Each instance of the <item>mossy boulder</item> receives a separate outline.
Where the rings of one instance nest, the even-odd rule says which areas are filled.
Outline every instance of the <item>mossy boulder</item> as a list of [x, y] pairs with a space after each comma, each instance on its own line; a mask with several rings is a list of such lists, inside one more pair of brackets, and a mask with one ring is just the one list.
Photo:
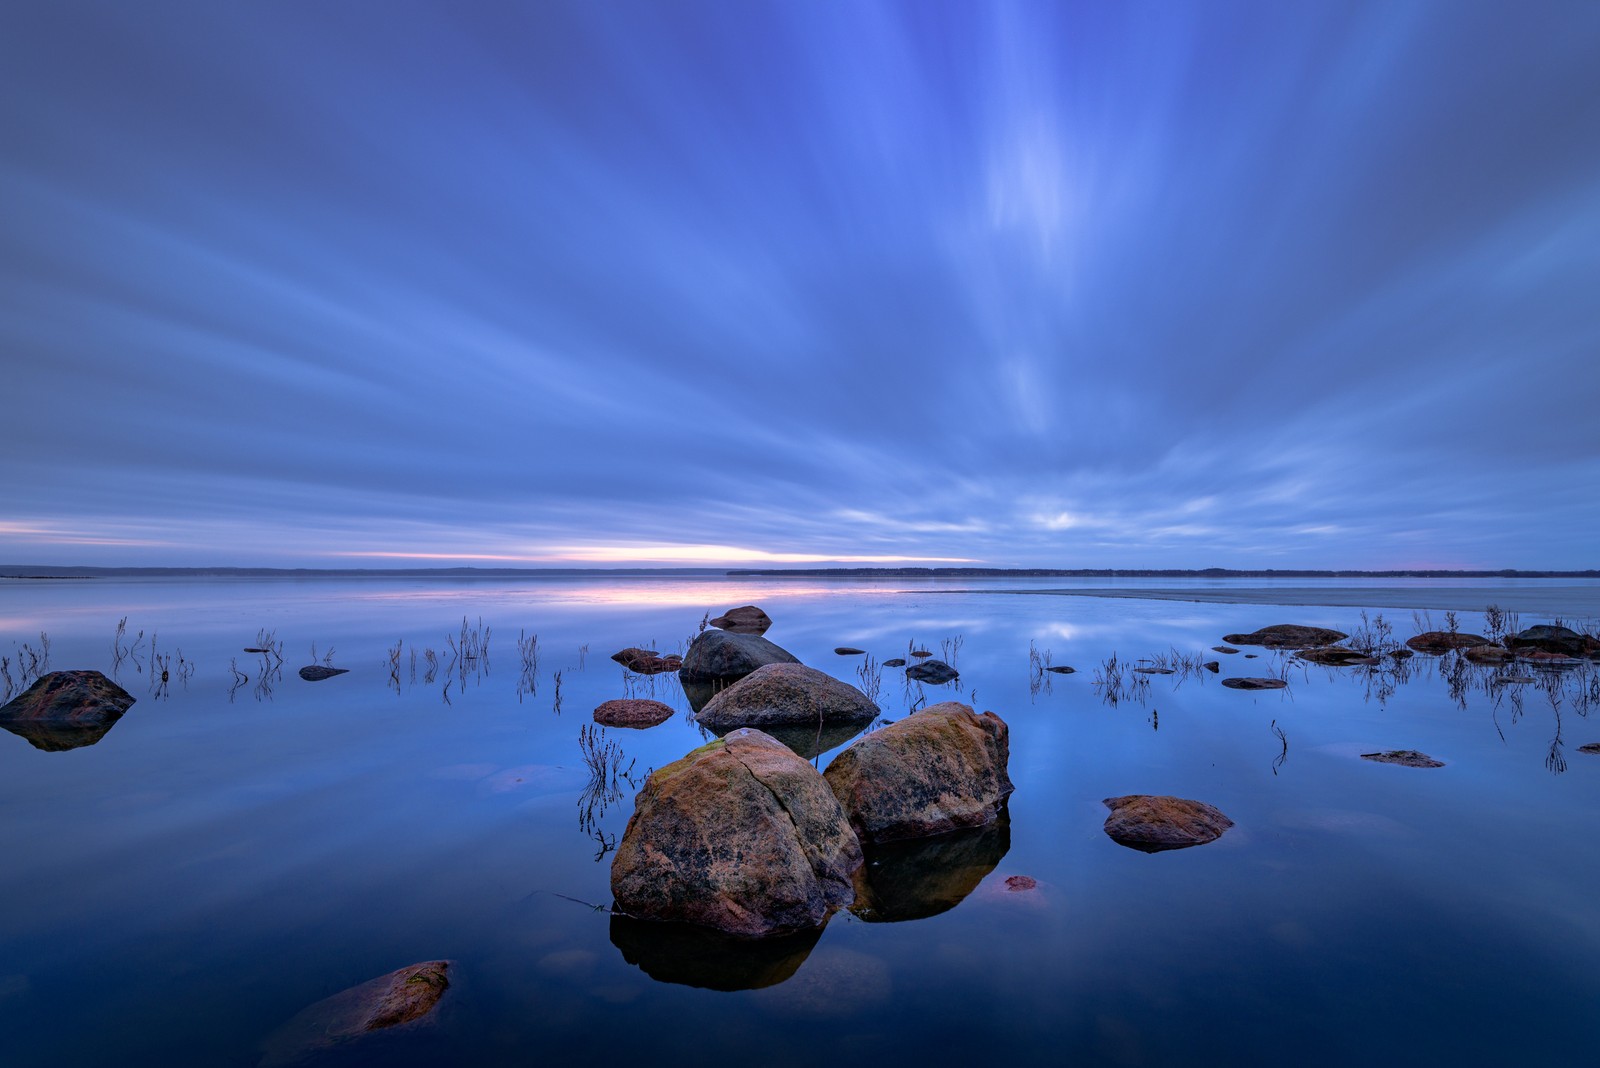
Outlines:
[[948, 701], [924, 709], [865, 736], [834, 758], [824, 775], [862, 841], [869, 843], [928, 836], [988, 824], [997, 818], [1014, 788], [1008, 774], [1009, 741], [1007, 724], [991, 711], [978, 716], [969, 705]]
[[739, 727], [811, 726], [866, 722], [878, 716], [879, 708], [856, 687], [800, 663], [775, 663], [762, 666], [711, 698], [697, 714], [696, 719], [714, 731], [720, 732]]
[[690, 923], [742, 937], [763, 937], [814, 928], [854, 900], [853, 879], [863, 860], [860, 846], [839, 803], [820, 774], [787, 747], [757, 730], [739, 729], [654, 772], [635, 800], [635, 809], [614, 855], [610, 884], [619, 911], [635, 919]]

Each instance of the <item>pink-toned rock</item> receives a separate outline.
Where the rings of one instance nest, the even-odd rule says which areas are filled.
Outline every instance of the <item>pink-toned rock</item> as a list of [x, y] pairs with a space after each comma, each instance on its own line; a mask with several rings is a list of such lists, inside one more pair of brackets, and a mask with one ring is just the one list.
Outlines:
[[430, 1023], [451, 983], [448, 972], [454, 963], [445, 959], [414, 964], [347, 989], [303, 1010], [268, 1039], [262, 1065], [291, 1065], [335, 1047], [343, 1047], [373, 1033], [417, 1029]]
[[662, 702], [646, 699], [613, 699], [603, 703], [594, 710], [593, 718], [596, 723], [611, 727], [646, 728], [655, 726], [671, 718], [675, 710]]
[[1405, 644], [1415, 651], [1431, 655], [1441, 655], [1453, 649], [1463, 649], [1491, 644], [1488, 639], [1480, 635], [1445, 631], [1431, 631], [1418, 634], [1407, 640]]
[[676, 654], [660, 655], [654, 650], [648, 650], [637, 647], [629, 647], [611, 655], [611, 659], [622, 665], [625, 669], [640, 674], [650, 675], [679, 670], [682, 665], [682, 658]]
[[732, 632], [761, 635], [772, 626], [772, 621], [764, 611], [757, 606], [747, 605], [729, 610], [715, 618], [709, 620], [709, 624], [713, 627]]
[[1015, 892], [1022, 892], [1034, 890], [1038, 885], [1037, 880], [1029, 876], [1015, 875], [1006, 878], [1004, 882], [1008, 891]]
[[1162, 795], [1127, 795], [1105, 799], [1104, 803], [1111, 811], [1104, 824], [1105, 833], [1119, 844], [1149, 853], [1185, 848], [1214, 841], [1235, 823], [1213, 806], [1203, 802]]
[[1503, 646], [1492, 644], [1481, 644], [1472, 646], [1464, 649], [1461, 655], [1470, 662], [1481, 664], [1502, 664], [1514, 659], [1515, 654]]

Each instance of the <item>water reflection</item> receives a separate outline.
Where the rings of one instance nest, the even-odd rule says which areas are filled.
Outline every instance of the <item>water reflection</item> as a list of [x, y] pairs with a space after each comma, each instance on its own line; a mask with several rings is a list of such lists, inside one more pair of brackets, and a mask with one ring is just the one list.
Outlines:
[[97, 723], [80, 725], [71, 723], [34, 721], [0, 721], [0, 727], [26, 740], [37, 749], [51, 752], [64, 751], [97, 744], [115, 724], [120, 717], [119, 713]]
[[610, 939], [626, 960], [657, 981], [720, 991], [752, 990], [777, 985], [791, 978], [810, 955], [822, 935], [823, 928], [775, 938], [742, 939], [694, 925], [642, 921], [614, 914], [610, 926]]
[[1010, 815], [1003, 811], [997, 820], [987, 826], [929, 838], [875, 845], [868, 852], [858, 885], [858, 900], [850, 911], [866, 922], [898, 922], [920, 919], [946, 912], [962, 902], [1002, 860], [1010, 848]]
[[[811, 760], [826, 752], [842, 746], [864, 732], [869, 724], [860, 720], [847, 722], [813, 726], [791, 726], [771, 725], [758, 728], [764, 733], [785, 745], [806, 760]], [[730, 725], [719, 729], [711, 728], [719, 738], [738, 727]]]

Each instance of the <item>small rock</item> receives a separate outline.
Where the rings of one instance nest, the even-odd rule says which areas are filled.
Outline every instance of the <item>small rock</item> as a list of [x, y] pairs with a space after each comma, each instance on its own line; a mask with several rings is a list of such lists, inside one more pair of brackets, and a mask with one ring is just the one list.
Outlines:
[[955, 680], [960, 676], [957, 671], [942, 661], [935, 659], [928, 659], [906, 669], [906, 675], [908, 679], [933, 685], [943, 685]]
[[1203, 664], [1203, 667], [1213, 673], [1220, 673], [1220, 663], [1217, 661], [1211, 661]]
[[1515, 654], [1502, 646], [1491, 644], [1481, 644], [1465, 648], [1461, 655], [1470, 662], [1481, 664], [1501, 664], [1514, 659]]
[[1104, 824], [1105, 833], [1120, 845], [1150, 853], [1184, 848], [1214, 841], [1235, 823], [1213, 806], [1202, 802], [1161, 795], [1128, 795], [1105, 799], [1104, 803], [1111, 811]]
[[681, 669], [682, 658], [673, 653], [664, 657], [654, 650], [648, 650], [635, 647], [630, 647], [613, 654], [610, 658], [628, 670], [638, 674], [653, 675]]
[[1252, 659], [1257, 658], [1258, 654], [1250, 653], [1246, 653], [1248, 654], [1243, 654], [1245, 659]]
[[298, 674], [305, 681], [320, 681], [349, 672], [348, 669], [334, 668], [330, 666], [321, 664], [314, 664], [300, 668]]
[[1491, 644], [1488, 639], [1480, 635], [1443, 631], [1431, 631], [1418, 634], [1407, 640], [1405, 644], [1412, 650], [1430, 655], [1442, 655], [1453, 649], [1463, 649]]
[[343, 1048], [375, 1032], [404, 1027], [409, 1031], [430, 1024], [443, 997], [451, 985], [448, 973], [453, 961], [439, 960], [411, 965], [341, 992], [305, 1009], [267, 1039], [263, 1065], [284, 1065], [300, 1063], [336, 1047]]
[[844, 656], [863, 655], [866, 651], [862, 649], [851, 647], [837, 647], [833, 650], [836, 654]]
[[1348, 637], [1345, 633], [1329, 629], [1302, 625], [1281, 624], [1262, 628], [1253, 633], [1225, 635], [1223, 641], [1232, 645], [1245, 645], [1260, 646], [1272, 649], [1301, 649], [1309, 647], [1331, 645]]
[[674, 715], [674, 710], [669, 706], [654, 699], [610, 699], [593, 710], [593, 721], [604, 726], [624, 728], [646, 728], [655, 726], [669, 719]]
[[729, 610], [723, 614], [709, 621], [710, 625], [728, 632], [761, 635], [772, 626], [772, 621], [762, 609], [751, 604]]
[[907, 661], [902, 658], [893, 658], [883, 662], [883, 667], [895, 668], [906, 666]]
[[1055, 665], [1046, 668], [1045, 670], [1053, 673], [1062, 674], [1070, 674], [1075, 673], [1076, 669], [1072, 667], [1064, 665]]
[[932, 656], [931, 652], [925, 649], [919, 649], [911, 651], [910, 656], [917, 658], [926, 658]]
[[1038, 885], [1037, 880], [1031, 877], [1022, 875], [1014, 875], [1006, 878], [1004, 882], [1008, 891], [1015, 892], [1022, 892], [1036, 889]]
[[1414, 768], [1436, 768], [1446, 766], [1443, 763], [1415, 750], [1396, 750], [1392, 751], [1361, 754], [1362, 759]]
[[1578, 752], [1595, 755], [1600, 755], [1600, 742], [1595, 743], [1589, 743], [1578, 747]]
[[1405, 648], [1398, 648], [1390, 651], [1387, 655], [1392, 659], [1398, 661], [1412, 658], [1415, 654], [1413, 650]]
[[1230, 678], [1222, 680], [1222, 685], [1228, 688], [1243, 690], [1264, 690], [1283, 689], [1288, 685], [1284, 680], [1273, 678]]
[[1538, 666], [1562, 667], [1576, 665], [1580, 660], [1562, 653], [1552, 652], [1539, 648], [1523, 647], [1516, 650], [1515, 656], [1518, 661]]
[[1211, 647], [1213, 651], [1224, 654], [1235, 654], [1239, 652], [1239, 650], [1230, 646], [1224, 645]]
[[1173, 669], [1161, 667], [1144, 666], [1142, 667], [1135, 667], [1131, 670], [1135, 673], [1151, 675], [1170, 675], [1175, 673]]

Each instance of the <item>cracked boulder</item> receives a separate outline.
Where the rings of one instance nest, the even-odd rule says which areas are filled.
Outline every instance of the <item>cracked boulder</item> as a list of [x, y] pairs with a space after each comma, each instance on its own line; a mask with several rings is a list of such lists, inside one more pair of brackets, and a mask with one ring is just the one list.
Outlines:
[[634, 919], [690, 923], [750, 939], [816, 928], [854, 900], [853, 877], [862, 864], [861, 847], [829, 785], [813, 767], [787, 747], [759, 731], [746, 728], [735, 731], [654, 772], [635, 800], [635, 810], [612, 859], [611, 884], [616, 910]]

